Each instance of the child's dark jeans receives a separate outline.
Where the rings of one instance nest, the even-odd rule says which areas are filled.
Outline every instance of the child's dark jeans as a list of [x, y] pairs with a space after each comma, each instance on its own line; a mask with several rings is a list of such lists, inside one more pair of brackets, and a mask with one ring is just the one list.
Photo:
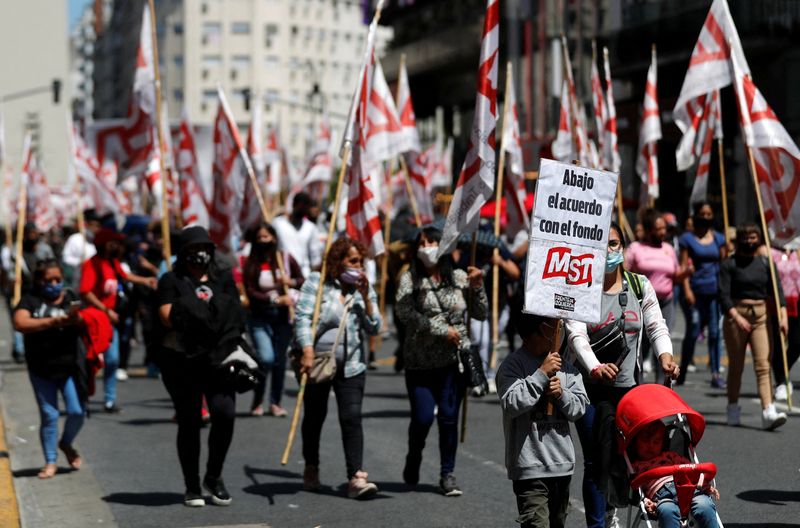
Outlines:
[[[668, 482], [656, 492], [653, 499], [657, 503], [656, 512], [659, 528], [680, 528], [680, 511], [677, 502], [677, 495], [674, 482]], [[690, 514], [694, 519], [694, 526], [698, 528], [718, 528], [715, 503], [712, 498], [700, 491], [696, 491], [692, 500]]]
[[516, 496], [519, 514], [517, 520], [523, 528], [564, 528], [569, 502], [569, 490], [571, 475], [567, 476], [536, 479], [513, 480], [513, 489]]

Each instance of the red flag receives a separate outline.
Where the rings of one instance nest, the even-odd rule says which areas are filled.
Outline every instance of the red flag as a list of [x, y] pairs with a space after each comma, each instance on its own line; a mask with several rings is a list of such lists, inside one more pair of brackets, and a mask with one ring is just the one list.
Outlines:
[[452, 251], [460, 234], [474, 232], [478, 226], [481, 206], [492, 197], [494, 192], [497, 109], [497, 84], [500, 7], [498, 0], [488, 0], [483, 28], [474, 117], [467, 154], [456, 187], [443, 231], [438, 253], [439, 257]]
[[399, 73], [397, 97], [397, 107], [404, 138], [403, 142], [408, 150], [414, 152], [421, 152], [420, 140], [416, 125], [416, 121], [406, 66], [403, 60]]
[[181, 207], [181, 217], [184, 226], [197, 225], [208, 228], [209, 224], [208, 204], [205, 195], [200, 184], [197, 157], [193, 130], [189, 120], [186, 108], [184, 107], [178, 135], [178, 139], [174, 156], [176, 161], [176, 170], [179, 176]]
[[210, 224], [209, 233], [212, 239], [222, 251], [229, 253], [232, 249], [231, 238], [240, 236], [240, 230], [238, 221], [242, 206], [245, 179], [246, 177], [244, 159], [246, 155], [238, 129], [229, 107], [223, 91], [220, 87], [218, 91], [219, 103], [217, 115], [214, 122], [213, 137], [214, 153], [212, 167], [212, 176], [214, 191], [210, 206]]
[[709, 96], [704, 97], [706, 102], [702, 113], [704, 117], [700, 127], [699, 140], [695, 146], [695, 155], [699, 157], [699, 162], [697, 167], [695, 180], [690, 198], [690, 203], [695, 203], [703, 201], [707, 199], [707, 188], [711, 154], [715, 132], [722, 129], [718, 125], [721, 118], [719, 106], [719, 92], [715, 91]]
[[610, 70], [608, 49], [604, 46], [603, 50], [604, 56], [604, 70], [606, 86], [606, 120], [604, 124], [603, 158], [606, 169], [618, 173], [621, 169], [621, 161], [618, 149], [617, 120], [613, 92], [613, 85]]
[[661, 129], [659, 109], [657, 94], [657, 68], [656, 51], [653, 47], [651, 64], [648, 70], [639, 140], [639, 153], [636, 164], [636, 169], [641, 178], [649, 198], [654, 199], [659, 198], [659, 180], [657, 150], [657, 142], [661, 137]]
[[[252, 106], [252, 116], [247, 139], [247, 151], [254, 169], [257, 184], [263, 193], [266, 182], [266, 162], [263, 147], [262, 134], [263, 128], [261, 99], [257, 97]], [[248, 175], [244, 182], [244, 190], [243, 203], [239, 221], [242, 227], [246, 229], [256, 226], [264, 218], [251, 180]]]

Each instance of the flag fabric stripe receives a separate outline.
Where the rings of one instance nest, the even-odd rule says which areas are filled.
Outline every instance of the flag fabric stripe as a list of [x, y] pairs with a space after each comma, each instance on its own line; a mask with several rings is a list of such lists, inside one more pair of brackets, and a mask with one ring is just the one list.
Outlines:
[[648, 70], [639, 140], [639, 153], [636, 164], [636, 170], [647, 189], [647, 196], [651, 199], [657, 199], [659, 195], [659, 180], [657, 150], [657, 142], [661, 137], [661, 129], [659, 109], [657, 94], [657, 62], [655, 48], [652, 52], [651, 64]]
[[193, 130], [186, 109], [184, 107], [178, 135], [178, 139], [174, 156], [176, 161], [176, 170], [179, 176], [181, 216], [184, 226], [193, 225], [199, 225], [208, 229], [209, 225], [208, 203], [199, 181], [199, 171]]

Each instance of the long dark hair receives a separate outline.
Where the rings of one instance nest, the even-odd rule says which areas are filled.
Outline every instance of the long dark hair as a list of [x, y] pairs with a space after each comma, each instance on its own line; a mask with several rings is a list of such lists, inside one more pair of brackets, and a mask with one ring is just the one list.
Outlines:
[[[416, 284], [417, 279], [430, 276], [427, 269], [416, 254], [421, 246], [423, 235], [427, 241], [441, 243], [442, 235], [442, 231], [433, 226], [425, 226], [417, 233], [412, 250], [413, 252], [413, 259], [411, 265], [412, 278]], [[448, 254], [441, 256], [437, 263], [443, 286], [453, 287], [455, 284], [453, 273], [455, 266], [452, 254]]]
[[[257, 283], [262, 264], [266, 263], [270, 264], [274, 280], [277, 281], [275, 266], [277, 258], [276, 254], [278, 241], [277, 233], [273, 226], [266, 222], [262, 222], [248, 234], [248, 240], [251, 244], [251, 249], [250, 254], [246, 260], [243, 271], [245, 283], [252, 285]], [[256, 247], [258, 236], [258, 232], [263, 229], [268, 231], [275, 242], [273, 251], [265, 251]]]

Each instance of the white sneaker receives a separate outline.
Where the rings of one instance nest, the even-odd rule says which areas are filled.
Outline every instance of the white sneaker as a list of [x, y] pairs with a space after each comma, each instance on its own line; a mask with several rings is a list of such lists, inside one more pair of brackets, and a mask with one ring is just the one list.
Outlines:
[[741, 409], [737, 403], [732, 404], [728, 404], [727, 409], [727, 425], [732, 426], [740, 426]]
[[697, 367], [693, 364], [689, 364], [687, 367], [687, 372], [689, 373], [693, 373], [697, 371]]
[[497, 394], [497, 389], [495, 379], [489, 379], [488, 381], [487, 379], [488, 389], [488, 393], [491, 394]]
[[621, 528], [619, 522], [617, 515], [617, 510], [615, 507], [614, 509], [606, 511], [605, 520], [605, 524], [606, 528]]
[[785, 383], [777, 386], [775, 391], [775, 395], [774, 397], [775, 401], [784, 402], [788, 400], [788, 389]]
[[762, 411], [762, 427], [766, 430], [774, 430], [787, 422], [787, 416], [785, 413], [776, 411], [774, 404], [770, 404], [767, 408]]
[[124, 381], [128, 380], [129, 377], [127, 371], [124, 369], [120, 368], [116, 370], [115, 375], [117, 381]]
[[724, 365], [720, 365], [719, 369], [719, 373], [721, 374], [726, 372], [726, 367]]

